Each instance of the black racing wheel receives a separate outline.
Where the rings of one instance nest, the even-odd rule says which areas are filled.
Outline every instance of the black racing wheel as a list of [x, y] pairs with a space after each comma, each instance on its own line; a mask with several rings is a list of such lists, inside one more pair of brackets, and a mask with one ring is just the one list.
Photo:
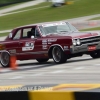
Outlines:
[[95, 51], [91, 53], [90, 52], [90, 56], [95, 59], [95, 58], [99, 58], [100, 56], [100, 50], [96, 51]]
[[59, 46], [55, 46], [52, 51], [52, 55], [54, 62], [58, 64], [66, 62], [67, 58], [63, 51]]
[[10, 63], [10, 56], [7, 52], [3, 52], [1, 53], [0, 62], [3, 67], [9, 67]]

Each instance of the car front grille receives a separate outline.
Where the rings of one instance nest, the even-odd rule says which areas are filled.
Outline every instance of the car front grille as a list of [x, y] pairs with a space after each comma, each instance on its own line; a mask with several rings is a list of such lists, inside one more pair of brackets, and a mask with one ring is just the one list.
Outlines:
[[81, 39], [80, 38], [81, 44], [85, 44], [89, 43], [98, 42], [100, 41], [100, 36], [95, 36], [97, 37], [93, 37]]

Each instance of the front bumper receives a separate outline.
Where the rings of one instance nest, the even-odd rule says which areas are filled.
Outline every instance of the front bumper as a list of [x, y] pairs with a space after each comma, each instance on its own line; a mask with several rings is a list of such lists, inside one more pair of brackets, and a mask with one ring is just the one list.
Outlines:
[[83, 44], [79, 46], [73, 46], [75, 45], [70, 46], [70, 51], [72, 54], [77, 53], [85, 52], [89, 52], [88, 48], [90, 47], [88, 46], [95, 46], [96, 48], [96, 49], [92, 51], [99, 50], [100, 48], [100, 42], [93, 42], [95, 43], [91, 43]]

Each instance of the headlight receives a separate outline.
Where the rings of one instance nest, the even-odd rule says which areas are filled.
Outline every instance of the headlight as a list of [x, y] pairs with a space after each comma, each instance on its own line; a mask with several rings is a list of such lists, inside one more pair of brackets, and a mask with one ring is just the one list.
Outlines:
[[77, 41], [77, 45], [80, 45], [81, 44], [80, 39], [75, 40]]
[[73, 39], [73, 45], [77, 46], [75, 45], [81, 45], [80, 39]]
[[73, 45], [77, 45], [77, 43], [75, 39], [73, 39]]

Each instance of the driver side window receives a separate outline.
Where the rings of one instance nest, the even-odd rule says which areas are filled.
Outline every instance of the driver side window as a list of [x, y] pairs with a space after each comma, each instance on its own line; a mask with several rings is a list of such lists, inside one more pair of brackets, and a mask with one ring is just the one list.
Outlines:
[[24, 28], [23, 31], [22, 37], [23, 39], [26, 38], [30, 38], [31, 30], [31, 28]]

